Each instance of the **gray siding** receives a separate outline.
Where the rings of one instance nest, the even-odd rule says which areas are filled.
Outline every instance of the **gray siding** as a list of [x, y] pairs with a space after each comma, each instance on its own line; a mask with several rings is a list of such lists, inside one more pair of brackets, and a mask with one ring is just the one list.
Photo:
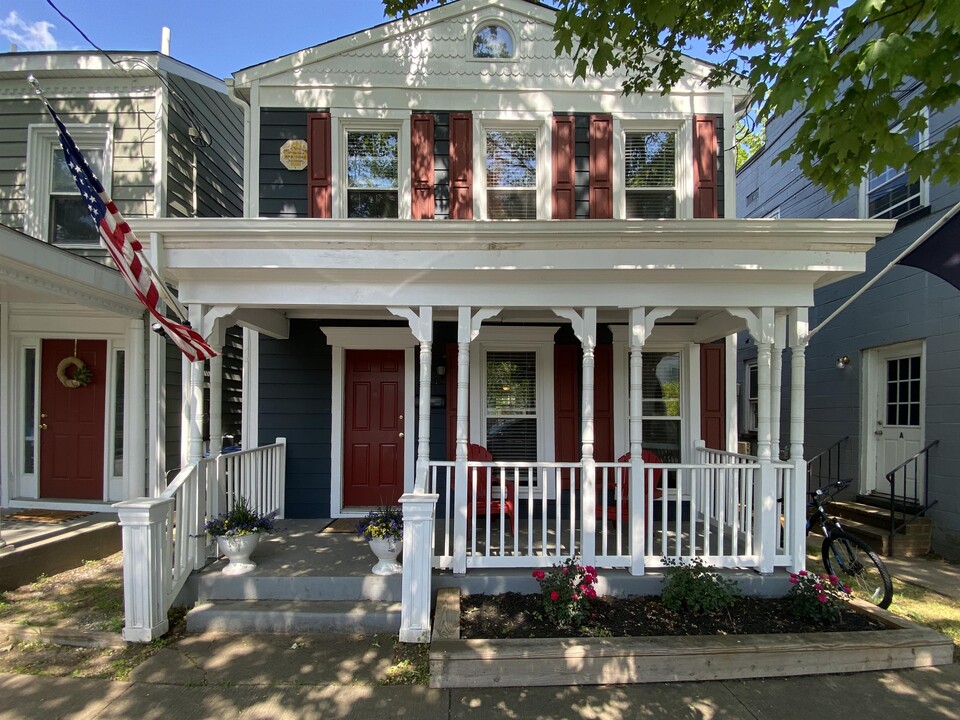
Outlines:
[[307, 122], [308, 114], [307, 110], [262, 109], [260, 117], [261, 124], [260, 151], [260, 186], [259, 191], [260, 217], [308, 217], [308, 170], [295, 171], [287, 170], [280, 161], [280, 147], [289, 139], [309, 140], [307, 136]]
[[[154, 146], [155, 130], [153, 97], [115, 99], [59, 98], [51, 102], [64, 124], [109, 123], [113, 125], [112, 197], [127, 218], [152, 216], [154, 209]], [[0, 105], [0, 223], [23, 231], [27, 211], [26, 184], [28, 127], [32, 124], [50, 125], [52, 121], [39, 101], [1, 100]], [[103, 257], [103, 251], [93, 251], [92, 256]]]
[[[908, 341], [925, 341], [926, 362], [926, 399], [925, 442], [941, 441], [930, 457], [930, 498], [939, 501], [933, 511], [935, 551], [960, 558], [960, 481], [955, 470], [960, 452], [960, 292], [932, 274], [906, 267], [896, 267], [813, 338], [807, 350], [805, 455], [809, 459], [845, 436], [851, 437], [840, 471], [847, 477], [860, 478], [861, 437], [874, 428], [861, 428], [861, 407], [864, 392], [863, 363], [865, 351]], [[790, 143], [799, 120], [798, 109], [767, 127], [768, 145], [738, 172], [738, 213], [743, 217], [763, 217], [780, 208], [781, 217], [858, 217], [858, 187], [837, 201], [803, 177], [794, 160], [778, 165], [771, 160]], [[891, 261], [960, 198], [960, 188], [942, 182], [930, 188], [930, 207], [900, 221], [895, 232], [879, 240], [868, 255], [865, 274], [817, 290], [810, 318], [812, 328]], [[960, 121], [960, 107], [930, 117], [930, 139], [935, 142], [946, 130]], [[752, 344], [740, 340], [740, 364], [753, 353]], [[844, 371], [836, 368], [836, 358], [847, 354], [852, 362]]]
[[330, 516], [331, 409], [331, 351], [316, 321], [295, 321], [290, 322], [290, 336], [288, 340], [274, 340], [261, 335], [260, 345], [259, 424], [259, 445], [271, 443], [278, 437], [285, 437], [287, 441], [285, 493], [286, 515], [292, 518], [321, 518]]
[[[181, 77], [168, 76], [169, 83], [175, 92], [169, 94], [167, 182], [167, 200], [166, 215], [170, 217], [243, 217], [243, 128], [242, 111], [225, 94]], [[205, 148], [194, 145], [189, 139], [190, 119], [184, 109], [185, 103], [210, 135], [211, 145]]]

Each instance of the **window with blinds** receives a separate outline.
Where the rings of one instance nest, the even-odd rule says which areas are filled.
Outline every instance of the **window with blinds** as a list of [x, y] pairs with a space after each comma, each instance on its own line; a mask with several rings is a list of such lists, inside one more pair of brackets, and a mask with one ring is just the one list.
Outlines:
[[676, 132], [669, 131], [628, 132], [625, 137], [624, 165], [626, 198], [626, 218], [675, 218], [677, 213], [676, 164]]
[[643, 431], [642, 442], [643, 448], [656, 454], [661, 461], [670, 463], [681, 462], [681, 419], [682, 411], [681, 364], [679, 352], [645, 352], [642, 356], [642, 399]]
[[[895, 219], [921, 207], [921, 180], [910, 182], [906, 167], [896, 168], [889, 167], [878, 173], [870, 173], [867, 180], [867, 214], [868, 218]], [[922, 142], [922, 134], [918, 132], [910, 141], [913, 148], [919, 150]]]
[[347, 213], [349, 218], [398, 218], [398, 135], [397, 131], [377, 132], [347, 132]]
[[538, 439], [536, 356], [536, 351], [487, 351], [485, 361], [486, 383], [485, 422], [486, 446], [496, 460], [537, 461]]
[[537, 131], [525, 131], [489, 131], [486, 135], [487, 217], [491, 219], [537, 219], [536, 183], [537, 179]]

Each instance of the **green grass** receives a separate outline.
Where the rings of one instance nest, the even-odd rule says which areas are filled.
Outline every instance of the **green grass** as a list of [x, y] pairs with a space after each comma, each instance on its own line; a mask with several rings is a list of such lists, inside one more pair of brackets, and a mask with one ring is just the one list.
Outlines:
[[430, 677], [429, 660], [429, 644], [401, 643], [397, 639], [394, 643], [394, 663], [386, 670], [386, 677], [379, 683], [383, 685], [428, 685]]

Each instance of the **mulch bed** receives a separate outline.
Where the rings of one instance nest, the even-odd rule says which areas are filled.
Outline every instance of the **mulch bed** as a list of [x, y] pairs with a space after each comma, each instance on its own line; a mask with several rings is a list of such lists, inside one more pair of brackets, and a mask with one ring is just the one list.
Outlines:
[[786, 598], [742, 597], [730, 608], [711, 615], [696, 615], [674, 612], [663, 606], [658, 595], [621, 598], [607, 597], [594, 599], [590, 618], [578, 629], [558, 629], [537, 617], [541, 596], [506, 593], [498, 595], [472, 595], [461, 598], [461, 637], [465, 639], [589, 637], [728, 635], [867, 630], [882, 630], [886, 627], [853, 610], [844, 610], [839, 622], [828, 625], [797, 620], [792, 615]]

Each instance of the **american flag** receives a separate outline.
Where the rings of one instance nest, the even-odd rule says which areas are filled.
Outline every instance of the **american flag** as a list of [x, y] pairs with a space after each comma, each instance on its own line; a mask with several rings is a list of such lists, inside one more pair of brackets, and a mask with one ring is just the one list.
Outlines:
[[191, 362], [205, 360], [217, 355], [200, 334], [187, 325], [176, 322], [159, 311], [160, 292], [144, 262], [138, 254], [142, 249], [141, 244], [88, 164], [53, 109], [47, 104], [47, 109], [58, 127], [58, 137], [64, 153], [66, 162], [89, 212], [98, 227], [102, 243], [106, 248], [124, 279], [165, 332]]

